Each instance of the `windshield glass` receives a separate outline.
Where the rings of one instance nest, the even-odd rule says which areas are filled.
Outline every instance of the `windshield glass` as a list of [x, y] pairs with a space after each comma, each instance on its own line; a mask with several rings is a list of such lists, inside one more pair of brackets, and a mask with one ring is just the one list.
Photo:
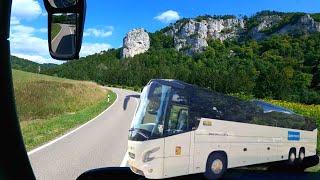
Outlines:
[[129, 139], [134, 140], [147, 140], [152, 139], [159, 138], [163, 136], [164, 121], [171, 92], [171, 87], [160, 84], [156, 82], [152, 82], [152, 83], [144, 88], [140, 96], [140, 102], [134, 117], [133, 119], [132, 128], [129, 135]]

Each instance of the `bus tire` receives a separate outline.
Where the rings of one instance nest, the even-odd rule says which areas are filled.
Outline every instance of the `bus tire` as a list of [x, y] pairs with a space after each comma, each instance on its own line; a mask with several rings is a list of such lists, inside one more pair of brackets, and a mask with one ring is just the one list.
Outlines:
[[295, 148], [291, 148], [288, 155], [288, 164], [290, 165], [294, 165], [295, 164], [296, 156], [296, 149]]
[[206, 178], [210, 180], [215, 180], [221, 178], [225, 173], [227, 169], [227, 159], [225, 155], [221, 153], [217, 152], [210, 154], [207, 160], [206, 166], [206, 170], [204, 174], [205, 178]]
[[297, 158], [298, 158], [298, 164], [302, 164], [305, 156], [305, 151], [304, 147], [301, 147], [299, 151], [299, 154]]
[[301, 147], [299, 151], [299, 152], [296, 163], [296, 170], [294, 171], [299, 172], [304, 172], [304, 171], [306, 168], [304, 164], [305, 152], [305, 151], [304, 147]]

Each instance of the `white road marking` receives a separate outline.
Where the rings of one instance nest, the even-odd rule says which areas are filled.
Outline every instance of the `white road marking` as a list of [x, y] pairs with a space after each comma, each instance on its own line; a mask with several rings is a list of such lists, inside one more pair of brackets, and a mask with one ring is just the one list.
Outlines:
[[[54, 38], [51, 42], [52, 43], [58, 36], [62, 30], [62, 27], [59, 23], [59, 25], [61, 28], [59, 32]], [[52, 27], [51, 28], [52, 30]]]
[[28, 152], [28, 155], [31, 155], [36, 152], [40, 151], [40, 150], [45, 148], [64, 138], [68, 136], [78, 130], [92, 122], [101, 115], [110, 109], [118, 100], [118, 95], [117, 93], [113, 91], [113, 92], [116, 93], [116, 97], [117, 95], [116, 99], [111, 106], [110, 106], [105, 110], [97, 116], [91, 120], [77, 128], [66, 134], [60, 137], [45, 144], [35, 149]]
[[120, 163], [120, 167], [126, 167], [128, 159], [128, 152], [127, 150], [121, 164]]
[[[120, 167], [126, 167], [128, 159], [128, 150], [127, 150], [122, 161], [120, 165]], [[135, 99], [137, 103], [137, 108], [136, 106], [135, 113], [137, 111], [138, 105], [139, 103], [137, 99], [135, 98], [133, 99]], [[124, 93], [130, 95], [130, 94], [124, 91], [121, 91]], [[133, 122], [132, 120], [130, 128], [131, 127], [132, 127]]]
[[[74, 47], [74, 43], [70, 43], [72, 44], [72, 51], [73, 53], [75, 48]], [[68, 27], [70, 31], [71, 35], [74, 35], [69, 25]], [[75, 36], [71, 36], [72, 40], [74, 37]], [[71, 41], [74, 42], [74, 40]]]
[[70, 30], [70, 34], [73, 34], [70, 26], [68, 26], [69, 30]]

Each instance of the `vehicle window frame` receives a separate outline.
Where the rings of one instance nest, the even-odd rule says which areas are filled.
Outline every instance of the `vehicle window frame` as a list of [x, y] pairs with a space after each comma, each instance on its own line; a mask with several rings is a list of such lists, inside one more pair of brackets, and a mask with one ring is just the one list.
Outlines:
[[[172, 101], [173, 97], [177, 92], [177, 89], [173, 87], [172, 88], [172, 93], [170, 95], [170, 100], [168, 104], [165, 116], [165, 120], [164, 127], [163, 132], [164, 130], [163, 137], [167, 137], [179, 134], [190, 132], [192, 128], [191, 129], [192, 123], [188, 121], [190, 121], [190, 117], [189, 115], [190, 109], [188, 105], [189, 104], [181, 104]], [[182, 107], [179, 111], [182, 109], [186, 109], [188, 110], [187, 123], [188, 126], [187, 126], [186, 130], [180, 133], [175, 133], [169, 134], [167, 130], [168, 130], [170, 117], [171, 115], [172, 108], [174, 105]], [[178, 119], [178, 116], [177, 117]], [[178, 121], [177, 122], [178, 124]], [[177, 124], [176, 125], [177, 127]]]

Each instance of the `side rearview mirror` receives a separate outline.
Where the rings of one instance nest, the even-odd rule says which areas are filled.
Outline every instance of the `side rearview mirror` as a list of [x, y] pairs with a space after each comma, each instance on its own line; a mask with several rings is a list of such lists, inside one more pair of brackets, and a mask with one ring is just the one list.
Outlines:
[[59, 60], [68, 60], [79, 59], [79, 55], [82, 43], [83, 32], [86, 12], [86, 0], [44, 0], [44, 4], [48, 13], [48, 39], [49, 51], [52, 58]]

